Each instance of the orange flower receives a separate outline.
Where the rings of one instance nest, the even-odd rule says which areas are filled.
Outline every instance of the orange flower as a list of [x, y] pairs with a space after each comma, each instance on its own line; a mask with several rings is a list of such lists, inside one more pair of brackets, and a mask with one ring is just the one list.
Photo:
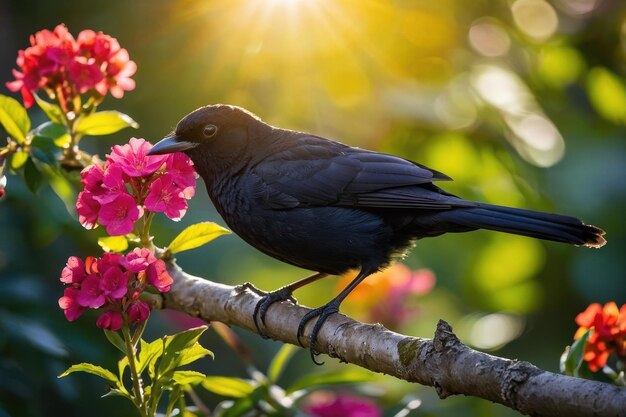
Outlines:
[[[394, 329], [401, 325], [416, 314], [417, 309], [410, 299], [413, 296], [426, 294], [432, 289], [435, 283], [435, 277], [432, 271], [425, 269], [413, 271], [403, 264], [397, 263], [384, 270], [367, 277], [347, 298], [347, 305], [358, 310], [355, 315], [361, 316], [363, 320], [381, 323], [389, 328]], [[343, 275], [336, 287], [336, 293], [341, 292], [356, 275], [355, 271]]]
[[615, 302], [608, 302], [603, 307], [597, 303], [590, 304], [585, 311], [577, 315], [575, 321], [580, 326], [573, 338], [578, 339], [584, 335], [589, 329], [594, 329], [587, 341], [583, 358], [588, 364], [590, 370], [597, 371], [605, 366], [611, 353], [615, 352], [621, 359], [626, 359], [626, 303], [619, 310]]

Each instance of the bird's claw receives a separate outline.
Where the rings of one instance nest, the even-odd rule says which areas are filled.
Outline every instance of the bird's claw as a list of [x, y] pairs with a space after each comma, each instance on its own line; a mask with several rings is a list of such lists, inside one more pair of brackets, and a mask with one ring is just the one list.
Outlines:
[[304, 334], [305, 327], [308, 321], [315, 317], [319, 317], [315, 323], [309, 339], [309, 348], [312, 361], [317, 365], [323, 365], [325, 362], [318, 362], [315, 357], [320, 354], [315, 351], [316, 340], [319, 332], [322, 326], [329, 316], [338, 312], [339, 310], [339, 306], [331, 301], [331, 302], [323, 306], [307, 312], [301, 320], [297, 330], [297, 338], [300, 345], [304, 347], [301, 339]]
[[296, 305], [298, 304], [297, 300], [292, 296], [292, 290], [286, 286], [275, 291], [259, 294], [263, 296], [261, 298], [257, 303], [253, 314], [253, 318], [255, 326], [259, 335], [264, 338], [268, 338], [261, 329], [260, 322], [264, 327], [265, 323], [265, 316], [270, 306], [276, 302], [283, 301], [289, 301]]
[[262, 297], [266, 295], [267, 295], [267, 293], [255, 287], [252, 283], [248, 282], [243, 283], [243, 284], [236, 286], [234, 290], [237, 294], [241, 294], [247, 290], [251, 291], [253, 293]]

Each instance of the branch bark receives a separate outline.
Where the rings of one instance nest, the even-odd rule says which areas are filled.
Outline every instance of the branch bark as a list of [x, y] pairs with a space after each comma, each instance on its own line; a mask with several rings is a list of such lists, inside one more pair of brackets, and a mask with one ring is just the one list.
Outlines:
[[[377, 324], [373, 325], [361, 323], [340, 314], [335, 314], [326, 321], [319, 334], [317, 344], [318, 351], [376, 372], [388, 374], [404, 380], [434, 387], [441, 399], [457, 394], [470, 395], [499, 403], [525, 414], [535, 416], [553, 416], [584, 417], [595, 416], [626, 417], [626, 390], [609, 384], [556, 374], [542, 370], [527, 362], [500, 358], [473, 350], [460, 342], [449, 324], [440, 320], [433, 339], [423, 339], [395, 333]], [[175, 282], [170, 291], [164, 295], [164, 307], [180, 311], [207, 321], [217, 321], [256, 332], [252, 317], [259, 296], [248, 290], [213, 282], [187, 274], [174, 264], [169, 270]], [[309, 309], [285, 302], [273, 304], [266, 316], [266, 334], [276, 340], [297, 345], [296, 332], [299, 321]], [[313, 325], [314, 319], [306, 327], [305, 336], [309, 335]]]

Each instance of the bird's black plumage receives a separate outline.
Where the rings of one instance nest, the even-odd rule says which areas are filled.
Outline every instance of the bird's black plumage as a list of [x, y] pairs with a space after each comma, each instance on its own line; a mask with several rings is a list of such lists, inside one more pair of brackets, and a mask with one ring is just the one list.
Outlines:
[[[360, 267], [361, 272], [352, 285], [324, 307], [313, 311], [301, 322], [300, 334], [307, 319], [319, 316], [311, 337], [311, 349], [313, 349], [317, 332], [327, 316], [337, 311], [342, 300], [366, 276], [386, 266], [394, 256], [404, 253], [416, 239], [440, 235], [449, 232], [464, 232], [482, 228], [584, 246], [599, 247], [605, 243], [603, 230], [572, 217], [466, 201], [443, 191], [433, 182], [451, 180], [446, 175], [405, 159], [349, 146], [314, 135], [272, 127], [242, 108], [226, 105], [212, 105], [197, 109], [179, 122], [173, 135], [156, 144], [151, 153], [156, 154], [183, 151], [191, 157], [198, 173], [205, 181], [208, 193], [218, 211], [232, 230], [257, 249], [284, 262], [324, 274], [339, 274]], [[261, 321], [270, 303], [290, 297], [292, 291], [318, 277], [286, 287], [265, 297], [259, 308]]]

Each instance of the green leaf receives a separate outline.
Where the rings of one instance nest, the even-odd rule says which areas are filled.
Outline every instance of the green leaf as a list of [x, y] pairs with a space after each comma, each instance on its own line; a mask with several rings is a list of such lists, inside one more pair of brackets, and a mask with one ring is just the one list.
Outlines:
[[341, 384], [359, 383], [375, 381], [375, 375], [371, 372], [353, 368], [348, 368], [338, 371], [319, 374], [309, 374], [302, 377], [289, 387], [286, 391], [288, 394], [297, 391], [305, 389], [309, 390], [313, 388], [317, 388], [323, 386]]
[[25, 164], [24, 169], [24, 179], [29, 190], [34, 193], [43, 185], [43, 175], [39, 169], [35, 164], [32, 159], [33, 158], [28, 158]]
[[82, 135], [106, 135], [115, 133], [127, 127], [139, 128], [139, 126], [130, 116], [116, 111], [100, 111], [79, 119], [76, 125], [76, 132]]
[[105, 237], [100, 237], [97, 243], [104, 251], [109, 252], [119, 252], [117, 253], [124, 252], [128, 247], [128, 239], [124, 236], [107, 236]]
[[[119, 380], [122, 381], [123, 379], [125, 369], [129, 366], [128, 356], [124, 356], [121, 360], [118, 361], [118, 366]], [[138, 372], [139, 374], [142, 372]]]
[[52, 139], [57, 147], [61, 148], [67, 145], [70, 141], [70, 137], [67, 130], [66, 126], [51, 122], [46, 122], [36, 128], [34, 132], [35, 136], [40, 136]]
[[204, 357], [208, 355], [214, 358], [214, 354], [209, 350], [205, 348], [196, 342], [194, 345], [179, 352], [178, 357], [176, 361], [176, 367], [178, 367], [191, 363]]
[[89, 363], [82, 363], [73, 365], [60, 375], [57, 378], [61, 378], [75, 372], [83, 372], [95, 375], [100, 377], [113, 383], [117, 386], [119, 385], [119, 380], [113, 373], [108, 370], [96, 365]]
[[107, 393], [101, 396], [101, 398], [111, 397], [115, 396], [119, 396], [127, 398], [132, 401], [134, 399], [126, 389], [121, 389], [111, 388]]
[[164, 353], [158, 368], [159, 374], [162, 375], [179, 366], [182, 351], [195, 345], [201, 335], [209, 326], [199, 326], [174, 335], [165, 337], [165, 344]]
[[39, 106], [53, 123], [63, 124], [64, 122], [63, 112], [59, 106], [48, 102], [42, 99], [36, 94], [34, 94], [35, 100]]
[[279, 378], [286, 365], [293, 355], [299, 350], [296, 346], [288, 344], [284, 344], [279, 350], [272, 360], [268, 368], [268, 379], [274, 384]]
[[589, 98], [593, 106], [598, 113], [605, 118], [610, 121], [617, 124], [626, 124], [626, 89], [624, 85], [616, 75], [604, 67], [596, 67], [591, 70], [588, 75], [587, 84]]
[[583, 361], [583, 358], [587, 341], [590, 336], [593, 329], [590, 329], [572, 344], [572, 345], [564, 354], [561, 360], [561, 371], [568, 375], [577, 376]]
[[202, 382], [202, 386], [207, 390], [216, 394], [228, 397], [237, 398], [242, 398], [251, 394], [254, 390], [255, 386], [251, 381], [239, 378], [219, 376], [207, 376]]
[[120, 351], [126, 355], [127, 353], [126, 347], [125, 343], [120, 335], [116, 332], [110, 331], [105, 329], [104, 332], [106, 337], [112, 345], [119, 349]]
[[163, 351], [163, 339], [158, 339], [150, 343], [146, 343], [142, 338], [140, 341], [140, 349], [137, 362], [137, 367], [138, 373], [142, 373], [145, 368], [151, 363], [153, 363], [162, 355]]
[[181, 371], [176, 371], [173, 373], [172, 380], [176, 383], [180, 385], [197, 384], [202, 382], [207, 376], [199, 372], [188, 370], [183, 370]]
[[23, 143], [26, 141], [26, 137], [30, 129], [31, 123], [25, 108], [16, 100], [10, 97], [4, 95], [0, 95], [0, 124], [2, 124], [7, 133], [19, 143]]
[[11, 157], [11, 159], [9, 163], [10, 168], [14, 171], [16, 171], [22, 167], [23, 167], [26, 162], [28, 159], [29, 154], [27, 152], [21, 151], [16, 151]]
[[193, 249], [203, 245], [224, 234], [232, 233], [230, 231], [212, 222], [202, 222], [190, 226], [185, 229], [172, 241], [168, 247], [171, 253], [178, 253], [187, 250]]
[[248, 398], [241, 398], [233, 402], [223, 402], [218, 405], [218, 409], [221, 405], [220, 411], [218, 415], [221, 417], [238, 417], [248, 415], [248, 412], [255, 408], [255, 402]]
[[60, 148], [56, 146], [52, 138], [41, 136], [35, 136], [31, 143], [31, 155], [40, 161], [46, 164], [51, 165], [56, 165], [57, 161], [57, 156], [60, 150]]

